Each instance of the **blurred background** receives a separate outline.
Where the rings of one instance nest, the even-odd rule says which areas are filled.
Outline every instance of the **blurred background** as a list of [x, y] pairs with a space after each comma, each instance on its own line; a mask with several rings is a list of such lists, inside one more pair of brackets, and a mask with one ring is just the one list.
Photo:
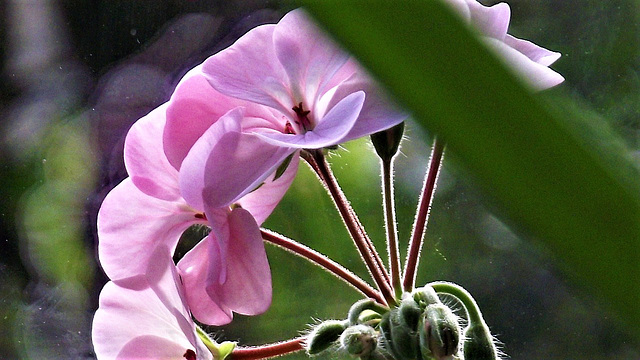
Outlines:
[[[123, 139], [132, 123], [166, 100], [183, 73], [260, 23], [275, 23], [287, 11], [276, 1], [222, 0], [58, 0], [5, 0], [0, 3], [0, 311], [0, 359], [94, 359], [90, 338], [91, 321], [105, 277], [96, 259], [95, 216], [106, 193], [126, 177], [122, 155]], [[475, 296], [491, 329], [504, 344], [503, 349], [512, 359], [640, 359], [640, 346], [584, 289], [566, 281], [552, 257], [534, 241], [514, 233], [495, 216], [464, 171], [447, 157], [436, 193], [418, 275], [418, 284], [444, 279], [463, 285]], [[552, 67], [567, 78], [563, 85], [539, 95], [549, 100], [604, 117], [632, 150], [640, 148], [640, 56], [640, 25], [637, 4], [631, 0], [557, 2], [552, 0], [511, 0], [512, 18], [510, 33], [562, 53], [562, 58]], [[274, 288], [274, 302], [268, 313], [254, 317], [237, 316], [230, 326], [206, 329], [222, 340], [237, 340], [247, 345], [290, 339], [306, 331], [317, 319], [344, 318], [350, 305], [360, 298], [358, 293], [321, 270], [277, 248], [268, 245]], [[323, 252], [368, 280], [367, 274], [327, 194], [306, 166], [302, 166], [294, 184], [265, 226]], [[361, 139], [331, 153], [330, 160], [337, 177], [379, 250], [386, 257], [380, 189], [379, 165], [368, 139]], [[423, 133], [409, 121], [396, 167], [396, 197], [401, 249], [406, 249], [418, 196], [429, 156], [432, 134]], [[334, 352], [319, 358], [348, 358]], [[298, 353], [287, 359], [307, 358]]]

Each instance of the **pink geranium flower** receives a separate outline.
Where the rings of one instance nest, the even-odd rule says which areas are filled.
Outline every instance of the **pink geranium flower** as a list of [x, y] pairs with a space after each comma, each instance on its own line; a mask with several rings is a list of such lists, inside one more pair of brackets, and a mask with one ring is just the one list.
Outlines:
[[[407, 116], [390, 105], [383, 93], [361, 68], [317, 28], [301, 10], [294, 10], [283, 17], [277, 25], [263, 25], [251, 30], [230, 47], [207, 59], [202, 68], [211, 90], [195, 91], [196, 87], [180, 101], [173, 102], [168, 114], [168, 124], [165, 133], [165, 150], [172, 164], [180, 169], [180, 183], [187, 203], [197, 204], [204, 199], [204, 206], [218, 207], [236, 201], [257, 187], [289, 156], [297, 157], [299, 149], [317, 149], [330, 146], [386, 129], [403, 121]], [[211, 125], [214, 117], [200, 116], [200, 112], [221, 114], [217, 107], [219, 102], [229, 102], [230, 98], [239, 106]]]
[[541, 47], [529, 41], [516, 38], [507, 33], [510, 20], [510, 6], [505, 3], [500, 3], [490, 7], [485, 6], [474, 0], [447, 0], [466, 21], [478, 29], [485, 43], [491, 48], [495, 50], [509, 66], [522, 76], [525, 81], [536, 90], [543, 90], [559, 84], [564, 81], [563, 77], [548, 67], [560, 58], [561, 54]]
[[152, 253], [154, 261], [148, 263], [144, 274], [123, 281], [121, 286], [113, 282], [107, 283], [101, 292], [98, 309], [95, 313], [92, 330], [93, 345], [97, 358], [101, 360], [112, 359], [154, 359], [213, 360], [213, 356], [197, 335], [195, 326], [185, 300], [183, 288], [168, 249], [164, 247], [158, 247]]
[[[130, 176], [109, 193], [102, 204], [98, 217], [99, 256], [102, 267], [109, 278], [118, 284], [125, 284], [127, 279], [144, 274], [150, 263], [155, 261], [153, 254], [156, 247], [165, 246], [173, 253], [182, 234], [191, 225], [200, 224], [212, 227], [211, 233], [180, 260], [178, 267], [185, 285], [187, 300], [195, 317], [205, 323], [219, 325], [230, 322], [233, 312], [252, 315], [264, 312], [271, 303], [271, 277], [259, 226], [271, 212], [284, 194], [295, 175], [297, 163], [292, 165], [277, 181], [268, 178], [262, 187], [239, 200], [240, 207], [230, 208], [231, 202], [216, 207], [208, 206], [202, 200], [187, 202], [180, 187], [178, 170], [171, 164], [163, 150], [163, 133], [165, 128], [167, 112], [173, 99], [136, 122], [128, 133], [125, 143], [125, 165]], [[192, 84], [204, 84], [209, 87], [197, 68], [187, 74], [177, 88], [191, 88]], [[213, 121], [225, 121], [241, 110], [235, 110], [226, 115], [216, 117]], [[225, 103], [220, 102], [218, 108], [224, 108]]]

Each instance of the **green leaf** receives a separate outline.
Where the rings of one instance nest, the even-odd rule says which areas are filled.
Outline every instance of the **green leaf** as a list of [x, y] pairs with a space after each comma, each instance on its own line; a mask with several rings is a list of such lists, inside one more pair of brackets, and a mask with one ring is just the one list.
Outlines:
[[627, 150], [599, 118], [584, 116], [568, 109], [555, 109], [539, 95], [535, 95], [477, 40], [476, 36], [440, 1], [405, 1], [309, 0], [302, 1], [313, 15], [386, 86], [396, 99], [412, 112], [419, 124], [447, 141], [449, 154], [467, 169], [502, 218], [518, 230], [544, 243], [570, 277], [627, 323], [634, 334], [640, 339], [640, 175]]

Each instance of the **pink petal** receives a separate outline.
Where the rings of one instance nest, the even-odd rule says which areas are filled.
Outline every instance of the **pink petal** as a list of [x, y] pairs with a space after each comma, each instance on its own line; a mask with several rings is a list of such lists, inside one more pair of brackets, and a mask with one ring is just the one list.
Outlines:
[[[331, 77], [330, 81], [326, 84], [325, 89], [317, 100], [320, 101], [321, 97], [325, 96], [328, 91], [342, 83], [351, 77], [356, 73], [363, 72], [364, 68], [353, 58], [349, 58], [345, 64]], [[326, 107], [318, 109], [316, 104], [316, 111], [320, 111], [322, 114], [326, 113]]]
[[529, 41], [516, 38], [510, 35], [507, 35], [504, 40], [506, 44], [518, 51], [522, 53], [530, 59], [535, 62], [545, 66], [549, 66], [559, 59], [561, 55], [560, 53], [551, 51], [541, 47]]
[[295, 152], [289, 165], [283, 174], [275, 181], [272, 180], [275, 175], [271, 176], [256, 190], [247, 194], [238, 201], [239, 205], [250, 213], [259, 225], [263, 223], [272, 212], [287, 191], [294, 179], [298, 169], [299, 161], [299, 152]]
[[181, 259], [178, 266], [184, 285], [187, 302], [194, 317], [200, 322], [212, 325], [223, 325], [229, 323], [232, 319], [232, 312], [223, 305], [219, 295], [215, 291], [211, 294], [207, 293], [209, 262], [220, 258], [219, 251], [210, 255], [210, 250], [212, 246], [211, 242], [218, 243], [211, 235], [200, 242]]
[[228, 48], [214, 55], [205, 61], [203, 65], [203, 71], [209, 82], [215, 89], [226, 95], [254, 102], [275, 108], [284, 113], [289, 113], [293, 105], [292, 95], [289, 89], [287, 76], [275, 53], [272, 36], [276, 25], [263, 25], [253, 29], [243, 36]]
[[485, 6], [474, 0], [467, 0], [471, 17], [471, 23], [481, 31], [482, 35], [491, 37], [499, 40], [503, 40], [507, 33], [510, 19], [510, 6], [506, 3], [500, 3], [490, 7]]
[[153, 261], [150, 253], [159, 245], [164, 245], [173, 252], [182, 233], [191, 225], [202, 221], [196, 218], [193, 210], [188, 207], [184, 201], [164, 201], [144, 194], [134, 185], [131, 179], [127, 178], [107, 195], [99, 211], [97, 222], [99, 242], [98, 247], [99, 256], [102, 267], [109, 278], [115, 281], [146, 273], [149, 262]]
[[262, 313], [267, 310], [271, 303], [272, 290], [271, 283], [271, 274], [262, 238], [257, 224], [249, 212], [241, 208], [235, 208], [229, 215], [229, 222], [230, 236], [228, 247], [228, 251], [225, 257], [226, 261], [227, 275], [225, 283], [212, 282], [209, 286], [208, 293], [217, 292], [225, 306], [238, 313], [248, 315], [254, 315]]
[[99, 359], [103, 359], [112, 358], [122, 360], [148, 360], [167, 359], [185, 359], [184, 355], [188, 350], [195, 351], [190, 345], [186, 347], [181, 344], [163, 337], [155, 335], [140, 335], [133, 338], [119, 348], [120, 350], [114, 358], [105, 354], [96, 354]]
[[[218, 208], [210, 208], [205, 205], [207, 217], [211, 228], [210, 238], [214, 239], [209, 242], [209, 250], [210, 256], [208, 277], [207, 282], [225, 283], [227, 274], [226, 260], [231, 234], [229, 222], [230, 207], [226, 206]], [[218, 297], [217, 293], [211, 296]], [[214, 258], [217, 259], [216, 261], [210, 260]]]
[[234, 108], [244, 106], [246, 115], [263, 119], [261, 125], [266, 127], [273, 126], [274, 116], [268, 109], [257, 104], [226, 96], [213, 89], [202, 73], [202, 66], [198, 66], [187, 73], [178, 85], [169, 103], [167, 110], [167, 124], [164, 131], [164, 150], [170, 162], [176, 169], [180, 169], [182, 162], [193, 145], [206, 130], [223, 115]]
[[278, 146], [268, 143], [260, 137], [254, 134], [235, 132], [229, 132], [220, 138], [211, 150], [205, 166], [205, 187], [202, 192], [206, 206], [210, 208], [218, 208], [230, 205], [258, 187], [268, 176], [272, 174], [285, 158], [293, 152], [292, 148]]
[[390, 101], [387, 95], [372, 79], [362, 72], [356, 74], [325, 95], [331, 97], [327, 107], [332, 108], [336, 103], [349, 94], [359, 91], [363, 91], [366, 95], [364, 103], [357, 120], [347, 135], [342, 140], [342, 142], [355, 139], [364, 136], [387, 129], [403, 121], [408, 117], [407, 113], [403, 112]]
[[[205, 186], [205, 165], [214, 150], [220, 146], [220, 142], [224, 139], [234, 135], [241, 131], [241, 122], [243, 118], [243, 108], [235, 108], [224, 115], [213, 125], [207, 129], [191, 148], [188, 154], [182, 163], [179, 182], [182, 194], [188, 204], [197, 209], [204, 209], [203, 194], [203, 190]], [[223, 152], [215, 154], [224, 157], [230, 156]], [[220, 175], [225, 173], [223, 169]]]
[[275, 145], [293, 148], [314, 149], [330, 146], [340, 143], [353, 127], [357, 120], [365, 100], [365, 93], [362, 91], [358, 91], [343, 98], [325, 115], [314, 129], [305, 133], [304, 135], [294, 135], [268, 132], [262, 133], [255, 133], [269, 143]]
[[273, 33], [273, 42], [275, 49], [275, 53], [288, 75], [290, 87], [293, 92], [294, 98], [307, 104], [315, 104], [321, 92], [334, 75], [348, 60], [348, 55], [323, 33], [303, 11], [299, 9], [292, 11], [285, 15], [277, 25]]
[[497, 52], [512, 69], [522, 76], [525, 81], [536, 90], [543, 90], [559, 84], [565, 80], [562, 76], [546, 66], [533, 61], [523, 54], [507, 45], [501, 41], [490, 38], [484, 38], [486, 44]]
[[162, 149], [162, 134], [165, 123], [165, 114], [168, 104], [163, 104], [135, 123], [129, 131], [126, 138], [124, 150], [124, 159], [127, 170], [134, 184], [145, 194], [164, 200], [176, 200], [180, 198], [180, 194], [178, 186], [178, 172], [169, 163]]
[[138, 290], [121, 287], [112, 282], [107, 283], [100, 294], [99, 307], [94, 316], [92, 331], [94, 349], [99, 359], [182, 359], [187, 349], [196, 352], [198, 359], [212, 359], [213, 357], [195, 333], [195, 327], [181, 294], [182, 289], [168, 249], [160, 246], [152, 253], [154, 260], [147, 272], [149, 276], [141, 276], [130, 279], [130, 285]]

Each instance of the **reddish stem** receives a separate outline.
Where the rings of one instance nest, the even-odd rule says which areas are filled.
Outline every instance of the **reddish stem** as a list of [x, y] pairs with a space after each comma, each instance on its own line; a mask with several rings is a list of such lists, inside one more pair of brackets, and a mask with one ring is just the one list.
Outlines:
[[346, 198], [333, 175], [327, 162], [321, 150], [307, 150], [302, 152], [302, 156], [316, 172], [329, 192], [357, 248], [378, 288], [383, 295], [387, 305], [395, 305], [396, 301], [390, 283], [389, 276], [373, 244], [367, 235], [355, 212]]
[[439, 172], [441, 167], [445, 144], [435, 138], [428, 169], [425, 178], [422, 194], [420, 199], [414, 224], [406, 262], [403, 280], [403, 289], [408, 292], [412, 291], [415, 285], [416, 270], [422, 246], [430, 209]]
[[385, 301], [381, 294], [359, 277], [341, 265], [322, 254], [300, 243], [269, 230], [261, 229], [262, 236], [264, 240], [271, 243], [286, 249], [303, 258], [307, 259], [341, 279], [358, 290], [366, 296], [373, 299], [381, 304], [385, 304]]
[[254, 360], [271, 358], [299, 351], [304, 349], [304, 338], [296, 338], [287, 341], [259, 346], [253, 347], [235, 348], [230, 355], [230, 359], [235, 360]]
[[[321, 150], [315, 150], [311, 159], [315, 165], [314, 169], [318, 174], [332, 196], [331, 187], [335, 188], [350, 214], [350, 218], [342, 218], [346, 222], [347, 220], [352, 221], [366, 244], [369, 251], [372, 255], [379, 271], [382, 275], [387, 283], [391, 285], [390, 275], [388, 273], [373, 243], [366, 233], [364, 228], [343, 192], [342, 191], [333, 175], [332, 171]], [[334, 200], [337, 206], [337, 201], [334, 197]], [[305, 160], [309, 161], [306, 157]], [[322, 175], [324, 172], [325, 176]]]

